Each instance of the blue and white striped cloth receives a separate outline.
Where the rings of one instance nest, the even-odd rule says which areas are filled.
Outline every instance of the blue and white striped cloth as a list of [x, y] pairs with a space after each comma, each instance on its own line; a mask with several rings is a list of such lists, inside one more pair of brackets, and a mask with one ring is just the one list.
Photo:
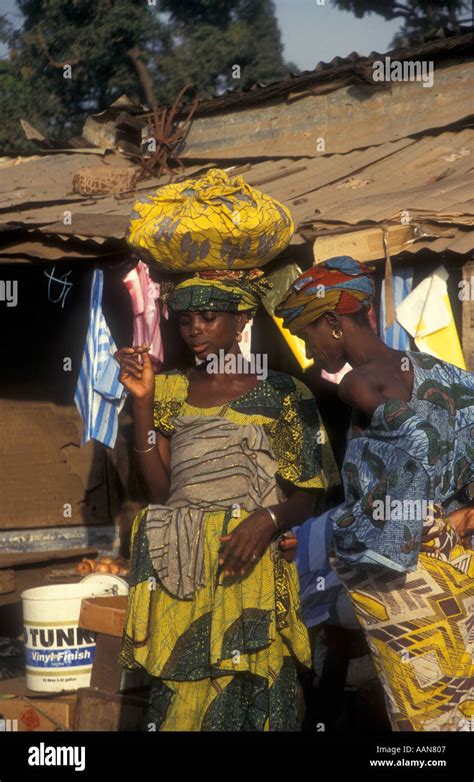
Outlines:
[[92, 279], [89, 316], [90, 321], [74, 400], [84, 423], [82, 446], [92, 438], [111, 448], [115, 445], [118, 427], [118, 417], [127, 396], [127, 391], [119, 381], [120, 367], [113, 355], [117, 349], [102, 311], [103, 271], [95, 268]]
[[355, 629], [359, 627], [351, 599], [329, 561], [329, 552], [332, 546], [333, 529], [331, 519], [332, 509], [317, 517], [311, 517], [300, 526], [292, 529], [298, 542], [295, 561], [299, 574], [301, 608], [304, 623], [310, 628], [325, 623], [344, 627], [348, 629]]
[[[380, 334], [385, 344], [394, 349], [405, 351], [410, 348], [410, 342], [409, 335], [405, 330], [398, 322], [395, 317], [392, 325], [387, 329], [385, 319], [385, 281], [383, 279], [381, 293], [380, 324]], [[392, 286], [393, 284], [393, 298], [394, 310], [406, 297], [411, 292], [413, 283], [413, 269], [410, 267], [400, 267], [393, 271]]]

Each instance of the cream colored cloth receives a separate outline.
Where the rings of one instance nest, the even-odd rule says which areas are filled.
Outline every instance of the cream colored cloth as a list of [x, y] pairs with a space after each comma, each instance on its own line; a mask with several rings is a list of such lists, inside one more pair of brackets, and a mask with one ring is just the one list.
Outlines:
[[449, 275], [445, 267], [441, 265], [428, 277], [423, 280], [396, 308], [396, 318], [403, 327], [414, 339], [417, 349], [466, 370], [466, 366], [450, 302], [447, 285]]
[[168, 592], [179, 598], [191, 598], [196, 589], [204, 585], [203, 575], [204, 571], [203, 528], [207, 512], [214, 511], [231, 511], [247, 515], [259, 508], [279, 504], [286, 497], [274, 478], [279, 466], [264, 429], [256, 424], [238, 425], [219, 416], [187, 416], [176, 420], [176, 428], [171, 440], [171, 455], [170, 470], [171, 480], [170, 497], [165, 505], [150, 504], [147, 509], [146, 526], [150, 557], [158, 577]]

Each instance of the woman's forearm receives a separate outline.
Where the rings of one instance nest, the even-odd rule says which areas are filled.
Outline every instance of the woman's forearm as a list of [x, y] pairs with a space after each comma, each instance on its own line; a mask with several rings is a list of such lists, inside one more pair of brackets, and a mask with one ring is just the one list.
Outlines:
[[148, 501], [157, 504], [164, 504], [169, 496], [169, 476], [168, 469], [164, 462], [156, 445], [151, 450], [147, 450], [154, 443], [151, 435], [155, 436], [153, 424], [153, 400], [134, 400], [133, 405], [134, 429], [134, 453], [137, 463], [140, 476], [143, 482]]

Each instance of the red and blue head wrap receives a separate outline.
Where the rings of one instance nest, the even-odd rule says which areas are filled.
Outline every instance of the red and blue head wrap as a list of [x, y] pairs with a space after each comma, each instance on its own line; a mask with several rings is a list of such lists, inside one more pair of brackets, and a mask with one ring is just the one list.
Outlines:
[[341, 315], [349, 315], [370, 307], [374, 296], [375, 288], [371, 274], [373, 267], [360, 263], [348, 256], [338, 256], [321, 262], [299, 276], [292, 284], [275, 310], [275, 315], [282, 318], [284, 327], [295, 333], [316, 320], [326, 312], [333, 311]]

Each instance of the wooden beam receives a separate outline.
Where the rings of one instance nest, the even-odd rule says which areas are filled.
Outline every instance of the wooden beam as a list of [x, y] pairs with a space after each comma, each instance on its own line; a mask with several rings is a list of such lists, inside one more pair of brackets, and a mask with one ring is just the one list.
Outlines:
[[465, 263], [463, 267], [463, 281], [468, 283], [470, 292], [470, 296], [462, 301], [462, 347], [467, 369], [474, 373], [474, 261], [470, 260]]
[[20, 552], [0, 554], [0, 569], [5, 568], [22, 567], [26, 565], [37, 563], [46, 563], [52, 560], [64, 560], [77, 558], [85, 556], [97, 555], [98, 551], [97, 547], [89, 547], [85, 548], [64, 549], [28, 552]]
[[[6, 605], [20, 602], [22, 592], [28, 589], [45, 586], [59, 585], [62, 583], [78, 583], [82, 578], [79, 574], [75, 574], [70, 562], [56, 562], [54, 565], [41, 563], [19, 568], [15, 572], [16, 587], [14, 591], [0, 595], [0, 607]], [[58, 581], [61, 571], [64, 571], [64, 576]]]
[[[384, 233], [383, 226], [373, 228], [357, 229], [344, 233], [319, 236], [314, 243], [314, 256], [315, 265], [328, 258], [341, 255], [348, 255], [362, 262], [381, 260], [386, 257], [384, 242]], [[415, 234], [414, 225], [386, 225], [388, 244], [390, 256], [399, 254], [413, 241]]]
[[0, 595], [8, 593], [14, 592], [16, 588], [15, 574], [13, 570], [0, 570]]

